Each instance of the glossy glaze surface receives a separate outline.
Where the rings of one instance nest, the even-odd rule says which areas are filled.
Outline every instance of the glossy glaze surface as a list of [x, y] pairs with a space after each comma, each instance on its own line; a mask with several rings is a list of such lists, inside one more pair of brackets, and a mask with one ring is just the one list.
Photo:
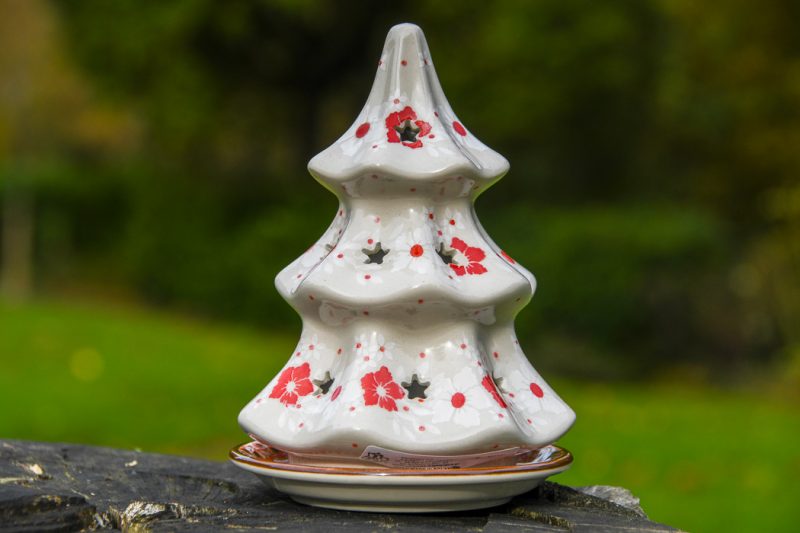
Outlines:
[[438, 512], [491, 507], [505, 503], [515, 496], [531, 490], [548, 477], [568, 469], [572, 459], [570, 453], [553, 445], [533, 454], [528, 462], [508, 467], [491, 468], [469, 468], [462, 471], [403, 471], [374, 468], [327, 468], [300, 466], [289, 463], [286, 455], [257, 442], [252, 442], [231, 449], [231, 460], [239, 466], [260, 476], [265, 483], [302, 503], [328, 508], [375, 512]]
[[238, 420], [247, 433], [284, 450], [335, 457], [359, 457], [368, 445], [421, 454], [470, 454], [518, 446], [537, 448], [556, 441], [572, 425], [575, 415], [531, 366], [514, 333], [513, 318], [535, 293], [535, 278], [492, 241], [481, 226], [473, 209], [473, 199], [508, 170], [508, 161], [481, 143], [456, 117], [442, 92], [421, 29], [406, 23], [390, 30], [368, 101], [353, 125], [338, 141], [309, 162], [310, 173], [339, 197], [340, 205], [328, 230], [309, 250], [282, 271], [275, 280], [278, 290], [303, 318], [303, 335], [283, 369], [241, 412]]

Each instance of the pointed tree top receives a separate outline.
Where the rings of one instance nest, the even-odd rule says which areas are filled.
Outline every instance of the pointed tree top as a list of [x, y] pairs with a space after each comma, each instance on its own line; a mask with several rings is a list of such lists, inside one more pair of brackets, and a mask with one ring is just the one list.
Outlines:
[[326, 182], [341, 182], [356, 179], [367, 174], [375, 174], [413, 180], [439, 180], [462, 174], [486, 185], [504, 174], [509, 169], [506, 159], [484, 145], [459, 121], [445, 97], [434, 68], [423, 32], [415, 24], [402, 24], [392, 27], [387, 36], [369, 97], [357, 119], [341, 138], [310, 161], [309, 170], [319, 179]]

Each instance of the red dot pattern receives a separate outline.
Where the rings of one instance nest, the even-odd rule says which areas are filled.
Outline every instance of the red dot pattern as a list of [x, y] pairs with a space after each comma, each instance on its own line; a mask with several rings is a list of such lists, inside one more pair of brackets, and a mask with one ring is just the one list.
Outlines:
[[356, 137], [359, 138], [363, 138], [368, 132], [370, 128], [370, 124], [367, 122], [365, 122], [358, 127], [356, 131]]
[[466, 399], [463, 393], [457, 392], [452, 395], [451, 399], [451, 403], [454, 408], [459, 408], [463, 407], [466, 402]]

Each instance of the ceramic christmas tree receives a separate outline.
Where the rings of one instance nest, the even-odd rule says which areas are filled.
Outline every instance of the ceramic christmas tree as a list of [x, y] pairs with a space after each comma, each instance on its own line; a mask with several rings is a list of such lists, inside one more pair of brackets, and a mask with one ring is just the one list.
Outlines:
[[534, 277], [494, 243], [481, 226], [472, 207], [475, 198], [508, 171], [508, 161], [481, 143], [456, 117], [442, 91], [420, 28], [406, 23], [390, 29], [367, 103], [352, 126], [340, 139], [309, 162], [310, 173], [339, 198], [340, 205], [332, 223], [320, 240], [276, 277], [277, 289], [303, 318], [303, 332], [296, 349], [280, 373], [240, 412], [239, 424], [258, 441], [288, 454], [287, 464], [326, 467], [365, 465], [391, 469], [403, 466], [434, 466], [514, 465], [520, 454], [543, 448], [563, 435], [574, 421], [574, 414], [531, 366], [514, 335], [513, 318], [530, 299], [536, 284]]

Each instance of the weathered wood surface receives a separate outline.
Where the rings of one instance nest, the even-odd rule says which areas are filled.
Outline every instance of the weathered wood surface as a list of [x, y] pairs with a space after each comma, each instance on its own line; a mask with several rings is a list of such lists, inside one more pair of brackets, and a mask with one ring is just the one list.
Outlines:
[[254, 476], [228, 463], [79, 445], [0, 440], [0, 531], [75, 531], [99, 529], [118, 529], [126, 531], [323, 531], [327, 533], [365, 531], [462, 532], [546, 532], [559, 531], [626, 532], [637, 531], [660, 532], [677, 530], [648, 520], [633, 497], [622, 488], [592, 487], [577, 490], [549, 482], [503, 506], [481, 511], [417, 515], [360, 513], [319, 509], [298, 504], [268, 488]]

